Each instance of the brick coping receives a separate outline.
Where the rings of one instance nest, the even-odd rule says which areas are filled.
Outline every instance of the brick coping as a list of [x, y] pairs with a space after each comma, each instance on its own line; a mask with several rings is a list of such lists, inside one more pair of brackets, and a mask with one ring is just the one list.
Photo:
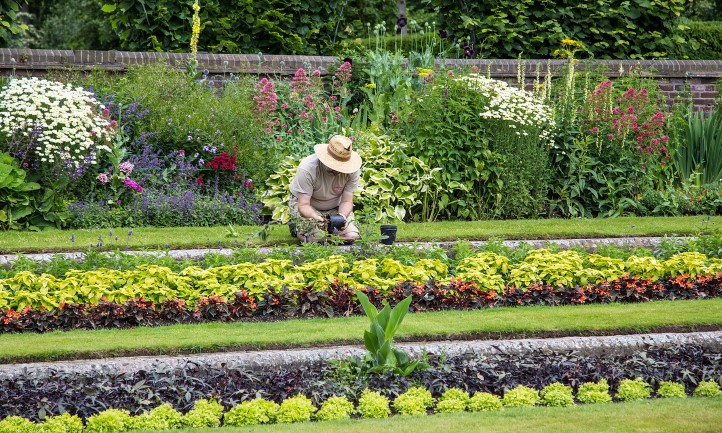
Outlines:
[[[13, 69], [18, 76], [31, 71], [44, 71], [60, 69], [125, 71], [132, 66], [164, 61], [178, 67], [184, 67], [189, 57], [189, 53], [143, 52], [71, 50], [18, 49], [0, 48], [0, 74], [8, 75]], [[291, 75], [300, 68], [321, 70], [322, 74], [340, 63], [340, 58], [330, 56], [269, 55], [260, 54], [218, 54], [198, 53], [199, 70], [208, 69], [211, 74], [234, 73], [246, 73]], [[644, 74], [657, 77], [703, 77], [722, 78], [722, 60], [580, 60], [577, 64], [577, 69], [603, 70], [611, 77], [618, 76], [621, 69], [627, 73], [632, 69], [639, 69]], [[477, 66], [482, 74], [488, 72], [493, 77], [517, 77], [518, 59], [445, 59], [443, 63], [448, 66]], [[556, 76], [568, 65], [568, 60], [523, 59], [527, 78], [536, 76], [538, 67], [540, 77], [545, 76], [548, 69]], [[439, 66], [443, 61], [437, 58], [436, 62]]]

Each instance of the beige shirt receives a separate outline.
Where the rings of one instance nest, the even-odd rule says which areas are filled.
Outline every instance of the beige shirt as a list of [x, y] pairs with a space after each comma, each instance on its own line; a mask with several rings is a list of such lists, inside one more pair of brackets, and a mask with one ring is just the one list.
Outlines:
[[314, 154], [303, 159], [298, 166], [296, 174], [290, 186], [290, 190], [293, 196], [297, 198], [300, 193], [311, 195], [311, 206], [317, 210], [328, 210], [338, 208], [343, 191], [348, 191], [352, 192], [356, 190], [358, 186], [360, 175], [360, 170], [350, 174], [341, 173], [334, 175], [328, 172], [326, 167], [320, 162], [317, 156]]

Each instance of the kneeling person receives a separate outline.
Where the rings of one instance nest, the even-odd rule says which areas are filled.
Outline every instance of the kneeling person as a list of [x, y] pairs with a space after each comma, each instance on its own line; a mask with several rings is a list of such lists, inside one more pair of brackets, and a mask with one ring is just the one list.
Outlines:
[[311, 230], [297, 230], [296, 236], [303, 242], [313, 242], [322, 239], [320, 232], [326, 231], [327, 218], [331, 215], [340, 215], [344, 220], [344, 224], [335, 232], [340, 238], [349, 243], [359, 239], [359, 229], [353, 221], [353, 195], [358, 186], [362, 161], [358, 153], [352, 150], [352, 142], [348, 137], [336, 135], [326, 144], [317, 144], [314, 149], [315, 153], [306, 157], [300, 162], [295, 176], [290, 186], [291, 198], [289, 202], [291, 214], [299, 216], [310, 221]]

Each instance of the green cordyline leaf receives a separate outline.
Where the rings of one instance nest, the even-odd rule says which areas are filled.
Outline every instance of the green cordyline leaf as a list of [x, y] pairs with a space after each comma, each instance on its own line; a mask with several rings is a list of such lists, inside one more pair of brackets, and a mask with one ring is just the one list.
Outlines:
[[365, 313], [372, 323], [379, 313], [377, 308], [371, 303], [366, 295], [360, 291], [357, 291], [356, 293], [359, 300]]
[[405, 316], [408, 311], [412, 298], [409, 296], [397, 304], [394, 308], [391, 313], [390, 321], [386, 327], [385, 337], [389, 340], [393, 338]]

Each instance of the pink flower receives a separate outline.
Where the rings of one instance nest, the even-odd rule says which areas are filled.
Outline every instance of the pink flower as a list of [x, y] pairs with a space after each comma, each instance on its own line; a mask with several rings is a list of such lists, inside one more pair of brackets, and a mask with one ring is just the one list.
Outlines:
[[97, 180], [101, 182], [101, 183], [105, 185], [106, 184], [109, 182], [109, 179], [106, 173], [101, 173], [97, 176]]
[[472, 69], [474, 72], [478, 72], [479, 71], [479, 67], [477, 65], [473, 65], [472, 68]]
[[270, 128], [266, 128], [265, 131], [268, 135], [269, 134], [271, 133], [271, 129]]
[[288, 109], [289, 107], [289, 105], [285, 103], [284, 102], [281, 106], [282, 109]]
[[337, 96], [333, 95], [329, 98], [333, 101], [336, 101], [338, 99]]
[[110, 110], [108, 108], [104, 108], [102, 111], [102, 117], [104, 118], [108, 118], [110, 115]]
[[610, 141], [611, 140], [614, 138], [614, 135], [610, 133], [610, 134], [607, 135], [607, 137]]
[[124, 161], [126, 162], [121, 163], [118, 167], [119, 170], [126, 175], [130, 175], [134, 169], [134, 165], [128, 161]]
[[334, 109], [334, 111], [338, 113], [339, 111], [340, 113], [341, 108], [340, 106], [336, 106], [332, 109]]
[[448, 76], [452, 76], [454, 75], [453, 71], [449, 70], [447, 73]]
[[591, 128], [590, 132], [595, 133], [593, 134], [597, 134], [599, 132], [599, 128], [598, 127], [594, 127], [592, 128]]
[[336, 119], [341, 119], [343, 116], [340, 114], [336, 114]]

